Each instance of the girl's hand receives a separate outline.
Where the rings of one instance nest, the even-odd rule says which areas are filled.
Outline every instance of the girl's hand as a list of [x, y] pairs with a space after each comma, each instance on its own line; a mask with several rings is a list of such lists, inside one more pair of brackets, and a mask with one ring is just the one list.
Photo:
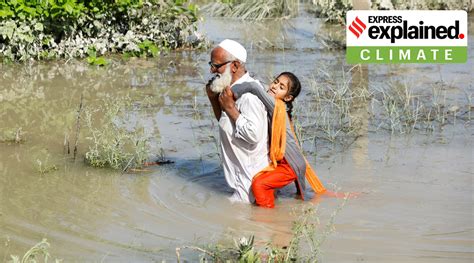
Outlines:
[[240, 114], [240, 113], [236, 108], [234, 95], [230, 87], [226, 87], [226, 89], [220, 94], [218, 99], [219, 101], [220, 106], [226, 113], [233, 123], [234, 125], [236, 121]]
[[226, 87], [226, 88], [219, 96], [219, 102], [221, 106], [222, 109], [227, 112], [237, 108], [235, 108], [235, 102], [234, 95], [230, 87]]

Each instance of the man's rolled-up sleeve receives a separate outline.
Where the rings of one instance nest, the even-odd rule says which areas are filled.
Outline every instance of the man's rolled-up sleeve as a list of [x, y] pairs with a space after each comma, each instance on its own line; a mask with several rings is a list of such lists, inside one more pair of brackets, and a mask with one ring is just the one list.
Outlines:
[[255, 96], [250, 94], [245, 94], [239, 99], [242, 100], [239, 107], [240, 114], [236, 121], [236, 128], [234, 136], [247, 142], [251, 144], [255, 144], [261, 141], [264, 137], [267, 130], [263, 128], [267, 125], [267, 113], [265, 108], [261, 101]]

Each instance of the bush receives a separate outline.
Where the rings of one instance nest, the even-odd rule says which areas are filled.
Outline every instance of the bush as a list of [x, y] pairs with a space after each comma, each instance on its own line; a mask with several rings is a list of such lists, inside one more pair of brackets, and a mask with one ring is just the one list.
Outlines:
[[85, 117], [87, 132], [87, 139], [89, 142], [89, 148], [85, 155], [85, 159], [86, 163], [94, 167], [106, 167], [114, 169], [120, 169], [124, 171], [130, 168], [139, 168], [143, 165], [150, 155], [150, 148], [148, 144], [152, 136], [145, 134], [145, 127], [139, 123], [127, 128], [129, 114], [133, 113], [134, 105], [132, 101], [128, 96], [122, 99], [104, 99], [99, 106], [92, 109], [90, 108], [85, 111]]
[[[192, 4], [185, 6], [184, 1], [158, 0], [107, 0], [103, 1], [95, 0], [13, 0], [0, 3], [0, 55], [5, 60], [19, 60], [82, 57], [87, 56], [89, 50], [93, 48], [99, 56], [108, 53], [126, 53], [142, 55], [155, 55], [163, 50], [179, 48], [185, 46], [197, 46], [200, 42], [200, 38], [195, 34], [197, 17], [197, 8]], [[151, 42], [158, 49], [150, 51], [139, 47], [144, 43], [149, 46]]]
[[299, 6], [299, 2], [296, 0], [249, 0], [245, 1], [241, 0], [221, 0], [207, 5], [203, 7], [204, 12], [208, 13], [210, 16], [239, 18], [245, 20], [261, 20], [267, 18], [286, 18], [297, 15]]

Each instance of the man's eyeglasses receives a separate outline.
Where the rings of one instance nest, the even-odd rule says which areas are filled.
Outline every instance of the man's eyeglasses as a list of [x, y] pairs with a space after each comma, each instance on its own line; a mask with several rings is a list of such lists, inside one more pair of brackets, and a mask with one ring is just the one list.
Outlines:
[[217, 70], [221, 67], [233, 61], [231, 60], [232, 61], [228, 61], [220, 64], [216, 64], [211, 61], [208, 62], [210, 63], [208, 63], [212, 70]]

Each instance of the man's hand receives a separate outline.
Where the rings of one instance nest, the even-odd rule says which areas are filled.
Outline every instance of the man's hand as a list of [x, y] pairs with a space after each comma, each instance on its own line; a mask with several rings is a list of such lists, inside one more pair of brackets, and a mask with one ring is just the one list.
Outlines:
[[235, 100], [234, 95], [230, 87], [226, 87], [226, 89], [220, 94], [218, 99], [219, 101], [220, 106], [227, 114], [234, 124], [235, 124], [236, 121], [240, 114], [235, 105]]

